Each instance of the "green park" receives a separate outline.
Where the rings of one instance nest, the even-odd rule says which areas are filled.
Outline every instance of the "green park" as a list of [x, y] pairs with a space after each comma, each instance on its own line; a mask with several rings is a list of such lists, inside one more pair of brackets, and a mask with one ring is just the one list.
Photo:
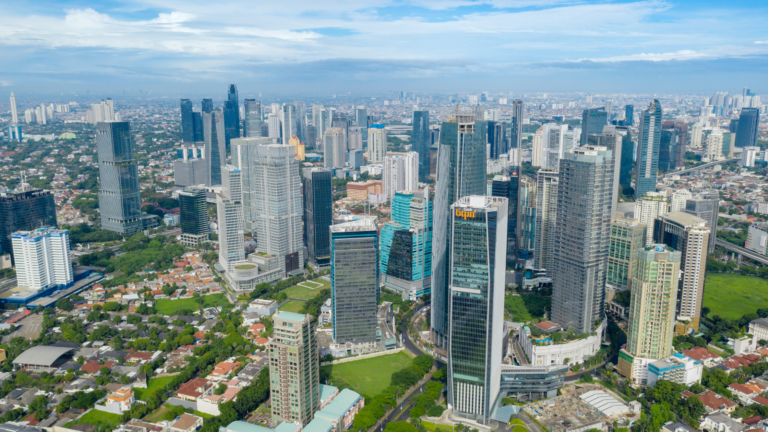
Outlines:
[[709, 308], [709, 318], [717, 315], [726, 319], [738, 319], [749, 313], [754, 313], [757, 309], [768, 307], [768, 280], [760, 277], [740, 275], [732, 273], [724, 273], [720, 274], [710, 273], [706, 278], [703, 303], [703, 307]]

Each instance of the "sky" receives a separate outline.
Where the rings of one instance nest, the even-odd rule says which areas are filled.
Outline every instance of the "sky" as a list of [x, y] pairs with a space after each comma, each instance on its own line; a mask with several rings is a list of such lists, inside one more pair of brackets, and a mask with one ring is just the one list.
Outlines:
[[17, 0], [0, 2], [0, 93], [114, 93], [148, 91], [160, 95], [225, 93], [227, 83], [237, 83], [241, 94], [348, 93], [373, 94], [400, 90], [450, 93], [487, 91], [694, 94], [709, 94], [721, 90], [739, 94], [745, 85], [758, 93], [768, 89], [768, 3], [762, 0], [724, 1], [698, 0], [627, 0], [623, 1], [559, 0], [196, 0]]

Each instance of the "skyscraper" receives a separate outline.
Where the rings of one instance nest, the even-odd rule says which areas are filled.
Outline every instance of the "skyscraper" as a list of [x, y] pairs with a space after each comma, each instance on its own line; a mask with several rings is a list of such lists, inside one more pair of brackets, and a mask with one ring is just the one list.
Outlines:
[[635, 202], [634, 211], [634, 217], [642, 224], [646, 227], [646, 242], [644, 246], [650, 246], [654, 241], [654, 223], [655, 219], [668, 213], [668, 206], [666, 194], [658, 192], [649, 192]]
[[261, 128], [263, 115], [261, 102], [253, 99], [244, 99], [244, 109], [245, 113], [244, 126], [244, 137], [262, 137]]
[[225, 150], [229, 152], [231, 139], [240, 137], [240, 122], [239, 101], [237, 88], [235, 84], [230, 84], [228, 91], [228, 98], [224, 105], [225, 142]]
[[369, 127], [368, 136], [368, 143], [369, 163], [376, 164], [382, 163], [387, 151], [387, 133], [383, 125], [379, 124], [373, 124]]
[[755, 146], [757, 141], [759, 119], [760, 113], [759, 108], [743, 108], [740, 114], [736, 134], [735, 147], [746, 147]]
[[195, 143], [204, 141], [203, 125], [202, 118], [202, 113], [198, 112], [192, 112], [193, 137]]
[[279, 258], [281, 267], [287, 276], [303, 273], [304, 264], [302, 220], [303, 216], [301, 186], [298, 168], [298, 161], [295, 160], [293, 147], [288, 145], [271, 144], [255, 146], [255, 158], [251, 166], [251, 183], [250, 188], [252, 215], [258, 235], [257, 251], [267, 253]]
[[375, 344], [377, 337], [377, 318], [379, 290], [379, 253], [378, 230], [375, 216], [361, 216], [357, 220], [330, 226], [331, 238], [331, 279], [333, 318], [333, 339], [338, 343]]
[[203, 98], [202, 101], [201, 109], [202, 113], [211, 113], [213, 110], [213, 104], [212, 99], [208, 98]]
[[323, 159], [325, 167], [330, 169], [343, 168], [345, 163], [346, 155], [346, 151], [344, 141], [344, 134], [342, 128], [326, 128], [323, 144], [324, 157]]
[[179, 192], [179, 202], [181, 233], [181, 243], [188, 247], [195, 247], [201, 243], [208, 240], [209, 231], [207, 205], [205, 190], [198, 188], [187, 188]]
[[192, 102], [188, 99], [181, 99], [181, 117], [182, 137], [182, 141], [186, 143], [192, 143], [195, 141], [194, 136], [194, 131], [193, 110]]
[[384, 285], [388, 290], [400, 293], [403, 297], [412, 300], [416, 300], [423, 295], [430, 293], [431, 283], [432, 239], [433, 206], [427, 190], [422, 191], [407, 191], [397, 192], [392, 200], [392, 220], [386, 223], [381, 232], [381, 258], [380, 271], [384, 281]]
[[320, 395], [318, 353], [318, 346], [312, 316], [281, 311], [274, 316], [274, 332], [269, 344], [269, 362], [272, 422], [276, 424], [283, 422], [299, 424], [305, 426], [309, 423], [320, 406]]
[[612, 153], [605, 147], [584, 146], [568, 151], [560, 162], [557, 224], [555, 233], [553, 287], [552, 320], [565, 328], [573, 326], [580, 332], [591, 332], [604, 317], [604, 297], [612, 211], [612, 180], [614, 165]]
[[686, 207], [687, 200], [693, 198], [692, 194], [686, 189], [678, 189], [672, 195], [669, 209], [669, 213], [674, 213], [683, 211]]
[[[364, 128], [368, 128], [368, 120], [367, 109], [362, 105], [355, 108], [355, 120], [358, 127]], [[414, 128], [416, 124], [414, 121]], [[414, 137], [416, 136], [414, 133]]]
[[516, 237], [517, 241], [517, 254], [518, 258], [525, 260], [532, 258], [535, 250], [536, 217], [536, 198], [537, 186], [535, 181], [531, 178], [523, 175], [520, 180], [517, 231]]
[[363, 147], [362, 128], [355, 126], [349, 128], [347, 138], [347, 148], [350, 152], [353, 151], [363, 151]]
[[618, 371], [637, 384], [646, 384], [648, 379], [648, 364], [655, 360], [670, 356], [672, 352], [672, 341], [675, 318], [679, 273], [682, 254], [663, 244], [656, 244], [639, 251], [635, 271], [633, 275], [629, 318], [628, 335], [626, 349], [620, 351]]
[[714, 128], [710, 134], [707, 138], [707, 156], [710, 161], [716, 161], [724, 159], [723, 152], [723, 131], [719, 128]]
[[612, 286], [620, 290], [631, 289], [631, 283], [637, 258], [638, 251], [645, 247], [645, 243], [646, 226], [642, 224], [636, 219], [627, 219], [620, 217], [615, 217], [611, 223], [611, 228], [607, 275], [607, 284]]
[[282, 134], [282, 143], [287, 144], [290, 138], [297, 135], [298, 131], [298, 118], [295, 106], [290, 103], [284, 103], [281, 110]]
[[634, 105], [626, 105], [625, 108], [625, 126], [632, 126], [633, 124], [634, 110]]
[[557, 221], [558, 185], [559, 174], [556, 170], [549, 168], [544, 168], [538, 171], [537, 178], [537, 186], [535, 238], [534, 261], [534, 265], [536, 269], [546, 269], [546, 274], [551, 277], [554, 270], [553, 264], [555, 241], [555, 234]]
[[659, 156], [658, 168], [659, 172], [666, 173], [674, 171], [676, 163], [676, 156], [678, 141], [677, 131], [674, 129], [662, 129], [660, 137]]
[[398, 191], [413, 191], [417, 190], [418, 186], [419, 154], [413, 151], [399, 154], [393, 154], [389, 156], [385, 156], [382, 165], [382, 172], [383, 194], [386, 199], [392, 199]]
[[221, 169], [226, 163], [227, 147], [225, 137], [225, 122], [221, 111], [216, 110], [209, 113], [203, 113], [203, 123], [205, 154], [205, 159], [208, 164], [208, 186], [214, 186], [221, 185], [222, 178]]
[[308, 253], [307, 262], [317, 268], [330, 266], [330, 232], [329, 227], [333, 224], [332, 179], [331, 171], [324, 168], [304, 168], [303, 173], [304, 178], [303, 193], [304, 215], [304, 234]]
[[636, 160], [635, 199], [638, 199], [647, 193], [655, 191], [658, 171], [661, 130], [662, 109], [658, 100], [654, 99], [647, 109], [642, 111], [640, 118], [638, 141]]
[[710, 241], [714, 241], [710, 236], [710, 230], [706, 226], [705, 220], [687, 213], [678, 212], [666, 215], [655, 220], [654, 243], [662, 243], [682, 253], [680, 271], [681, 272], [677, 303], [678, 320], [689, 322], [691, 327], [698, 332], [705, 280], [707, 249]]
[[662, 129], [675, 129], [677, 136], [677, 152], [675, 156], [675, 167], [685, 167], [685, 154], [687, 150], [689, 142], [688, 129], [688, 124], [685, 122], [663, 121], [662, 124]]
[[15, 95], [11, 91], [10, 100], [12, 119], [12, 125], [18, 125], [18, 114]]
[[718, 191], [714, 191], [704, 193], [694, 198], [687, 200], [685, 205], [684, 212], [698, 217], [704, 220], [710, 232], [709, 238], [712, 239], [708, 246], [708, 253], [713, 253], [715, 249], [715, 244], [716, 232], [718, 224], [719, 206], [720, 199]]
[[505, 171], [504, 175], [498, 175], [493, 178], [491, 189], [491, 196], [507, 198], [509, 206], [508, 211], [507, 242], [507, 263], [513, 263], [517, 255], [517, 248], [516, 244], [518, 209], [519, 199], [520, 175], [518, 166], [510, 166]]
[[137, 166], [133, 156], [129, 122], [99, 122], [97, 126], [96, 138], [100, 177], [99, 206], [102, 229], [113, 231], [122, 234], [130, 235], [142, 229], [141, 212], [141, 202]]
[[306, 142], [307, 136], [307, 117], [306, 106], [303, 101], [295, 101], [294, 104], [296, 115], [297, 127], [296, 125], [297, 133], [295, 134], [301, 142]]
[[523, 101], [519, 99], [515, 99], [512, 104], [511, 132], [510, 145], [511, 148], [521, 148], [522, 143], [524, 107]]
[[489, 424], [492, 409], [500, 390], [502, 350], [504, 334], [504, 282], [506, 265], [507, 217], [508, 204], [506, 198], [479, 196], [461, 197], [450, 209], [450, 253], [448, 363], [448, 403], [454, 408], [454, 414], [484, 424]]
[[241, 138], [232, 140], [232, 165], [236, 167], [241, 171], [242, 189], [243, 213], [247, 229], [255, 230], [255, 224], [257, 211], [255, 207], [256, 203], [255, 196], [257, 192], [254, 185], [255, 181], [254, 171], [257, 158], [256, 154], [258, 146], [272, 144], [271, 139], [264, 137], [259, 138]]
[[413, 111], [413, 123], [412, 150], [418, 153], [419, 168], [418, 173], [418, 181], [423, 182], [428, 181], [430, 164], [429, 153], [431, 146], [431, 140], [429, 126], [429, 111]]
[[18, 287], [23, 287], [33, 291], [42, 291], [56, 287], [62, 288], [70, 286], [74, 280], [73, 270], [70, 255], [70, 242], [67, 230], [60, 230], [53, 227], [44, 227], [29, 231], [19, 231], [12, 234], [13, 254], [15, 258], [15, 267]]
[[691, 132], [690, 147], [694, 149], [700, 149], [702, 145], [702, 141], [703, 129], [701, 124], [697, 122], [691, 126]]
[[603, 128], [607, 123], [607, 114], [604, 107], [597, 108], [585, 109], [582, 116], [582, 134], [580, 140], [580, 145], [583, 146], [587, 144], [588, 136], [592, 134], [602, 134]]
[[53, 194], [49, 191], [34, 189], [29, 190], [23, 188], [17, 191], [0, 192], [0, 253], [13, 255], [11, 235], [18, 231], [30, 231], [45, 226], [57, 227], [56, 209]]
[[448, 287], [449, 279], [449, 252], [450, 206], [461, 198], [470, 195], [483, 195], [487, 193], [486, 164], [486, 146], [487, 123], [483, 121], [475, 121], [473, 114], [459, 113], [450, 121], [442, 123], [437, 165], [437, 179], [434, 209], [434, 224], [432, 274], [432, 312], [431, 321], [437, 346], [446, 347], [447, 342], [449, 297]]
[[506, 136], [506, 123], [502, 121], [488, 121], [488, 138], [487, 140], [490, 147], [490, 159], [497, 159], [509, 152], [508, 142]]
[[240, 170], [230, 165], [222, 168], [223, 183], [222, 191], [216, 195], [217, 211], [217, 219], [219, 242], [219, 262], [226, 272], [231, 272], [236, 265], [245, 261], [244, 232], [244, 224], [241, 189], [242, 183]]

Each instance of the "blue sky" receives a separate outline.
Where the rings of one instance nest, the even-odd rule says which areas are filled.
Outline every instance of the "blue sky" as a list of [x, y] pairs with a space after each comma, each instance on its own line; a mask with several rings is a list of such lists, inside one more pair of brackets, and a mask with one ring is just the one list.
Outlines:
[[377, 92], [399, 90], [458, 91], [566, 91], [640, 93], [709, 93], [719, 90], [737, 91], [745, 85], [759, 92], [768, 86], [768, 1], [690, 1], [636, 0], [616, 1], [558, 0], [340, 0], [329, 2], [313, 0], [143, 0], [137, 1], [19, 0], [0, 3], [0, 59], [0, 94], [12, 89], [29, 93], [151, 90], [159, 94], [193, 94], [213, 91], [235, 81], [246, 92], [282, 93]]

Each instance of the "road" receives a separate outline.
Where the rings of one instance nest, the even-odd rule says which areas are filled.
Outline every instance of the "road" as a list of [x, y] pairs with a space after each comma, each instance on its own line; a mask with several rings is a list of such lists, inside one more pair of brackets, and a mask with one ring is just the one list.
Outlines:
[[679, 171], [671, 172], [665, 175], [664, 177], [669, 177], [677, 175], [685, 175], [694, 172], [709, 168], [713, 166], [718, 164], [723, 165], [731, 162], [740, 160], [740, 158], [731, 158], [726, 160], [711, 162], [698, 166], [691, 168]]
[[384, 419], [381, 424], [384, 425], [392, 421], [404, 421], [408, 419], [411, 407], [410, 401], [414, 397], [420, 395], [423, 391], [426, 384], [430, 381], [426, 381], [426, 382], [416, 389], [408, 396], [386, 417]]
[[721, 239], [716, 239], [716, 245], [724, 248], [732, 252], [738, 253], [741, 256], [760, 263], [766, 265], [768, 264], [768, 257], [754, 252], [728, 242]]

